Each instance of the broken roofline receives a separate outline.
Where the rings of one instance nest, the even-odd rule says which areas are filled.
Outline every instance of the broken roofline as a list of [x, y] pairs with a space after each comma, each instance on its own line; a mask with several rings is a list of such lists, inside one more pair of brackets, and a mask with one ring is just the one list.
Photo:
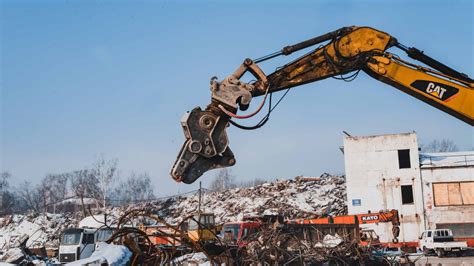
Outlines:
[[420, 159], [420, 164], [421, 168], [441, 168], [464, 167], [474, 167], [474, 151], [464, 151], [460, 152], [454, 152], [432, 153], [420, 153], [419, 157]]

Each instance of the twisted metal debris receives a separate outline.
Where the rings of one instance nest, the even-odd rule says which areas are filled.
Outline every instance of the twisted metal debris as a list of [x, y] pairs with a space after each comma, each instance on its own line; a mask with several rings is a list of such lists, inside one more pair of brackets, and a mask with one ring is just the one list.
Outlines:
[[[202, 252], [205, 254], [209, 261], [223, 262], [230, 256], [224, 253], [230, 250], [221, 242], [217, 236], [215, 236], [216, 241], [209, 242], [196, 241], [192, 241], [184, 229], [184, 225], [191, 220], [195, 221], [201, 227], [207, 227], [199, 222], [191, 215], [187, 217], [177, 225], [168, 224], [165, 219], [155, 214], [157, 212], [152, 209], [143, 208], [130, 210], [124, 213], [118, 220], [115, 232], [106, 243], [115, 243], [124, 245], [132, 251], [133, 255], [131, 262], [132, 265], [160, 265], [169, 263], [175, 258], [184, 254]], [[131, 221], [145, 221], [148, 223], [153, 222], [162, 225], [162, 229], [156, 229], [157, 232], [167, 244], [161, 245], [155, 245], [150, 238], [155, 235], [150, 235], [140, 228], [130, 227]]]
[[[372, 250], [359, 247], [360, 235], [358, 224], [284, 224], [279, 221], [264, 222], [257, 232], [246, 239], [246, 245], [240, 245], [222, 240], [217, 235], [213, 241], [193, 241], [188, 235], [184, 225], [191, 220], [195, 221], [199, 226], [206, 227], [191, 215], [176, 225], [168, 224], [164, 218], [157, 215], [157, 210], [150, 208], [128, 210], [118, 219], [117, 226], [114, 233], [107, 242], [124, 245], [132, 252], [131, 265], [174, 265], [182, 263], [174, 261], [176, 257], [194, 253], [203, 253], [211, 263], [230, 265], [319, 265], [323, 264], [336, 265], [393, 265], [393, 260], [383, 255], [375, 256]], [[168, 243], [156, 246], [150, 238], [156, 235], [148, 233], [142, 228], [132, 226], [138, 222], [150, 224], [157, 223], [163, 226], [156, 231]]]
[[277, 265], [308, 265], [324, 263], [335, 263], [338, 265], [348, 265], [364, 261], [364, 253], [358, 247], [358, 227], [353, 225], [304, 225], [288, 224], [282, 225], [275, 224], [262, 227], [259, 233], [250, 241], [249, 245], [239, 250], [240, 256], [239, 264], [250, 265], [255, 263]]

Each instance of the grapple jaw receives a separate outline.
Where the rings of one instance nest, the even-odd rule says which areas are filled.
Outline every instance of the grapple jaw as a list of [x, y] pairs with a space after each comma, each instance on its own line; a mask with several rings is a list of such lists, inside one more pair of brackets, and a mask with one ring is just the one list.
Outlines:
[[196, 107], [191, 112], [187, 112], [181, 120], [181, 125], [186, 139], [171, 170], [171, 174], [172, 178], [179, 182], [190, 184], [199, 178], [205, 172], [213, 169], [231, 166], [235, 164], [235, 159], [233, 154], [228, 145], [228, 138], [225, 130], [229, 121], [222, 116], [217, 115], [210, 111], [203, 111], [200, 107]]
[[[235, 115], [238, 109], [245, 110], [249, 105], [254, 93], [262, 96], [262, 92], [268, 92], [268, 83], [265, 75], [261, 69], [250, 59], [246, 59], [240, 67], [231, 75], [220, 82], [218, 82], [216, 77], [211, 78], [211, 103], [204, 111], [199, 107], [194, 108], [191, 112], [186, 113], [181, 120], [181, 124], [186, 139], [171, 170], [171, 177], [177, 181], [191, 184], [204, 173], [209, 170], [226, 167], [235, 165], [236, 161], [232, 152], [228, 145], [228, 140], [226, 132], [230, 117]], [[256, 86], [240, 81], [240, 78], [249, 70], [257, 79], [260, 85]]]

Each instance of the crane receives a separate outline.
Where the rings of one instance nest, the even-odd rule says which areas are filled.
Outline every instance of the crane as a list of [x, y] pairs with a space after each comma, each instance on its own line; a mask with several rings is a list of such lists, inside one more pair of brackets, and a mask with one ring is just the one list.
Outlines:
[[[283, 48], [279, 51], [254, 60], [246, 59], [235, 72], [221, 81], [215, 77], [211, 78], [211, 103], [203, 110], [198, 106], [183, 116], [181, 123], [186, 139], [171, 170], [171, 177], [179, 182], [192, 183], [208, 170], [232, 166], [237, 162], [229, 145], [226, 129], [230, 124], [242, 129], [252, 130], [263, 126], [278, 103], [272, 105], [272, 93], [309, 83], [332, 77], [348, 81], [354, 79], [361, 70], [373, 78], [396, 88], [412, 96], [473, 126], [474, 126], [474, 80], [467, 75], [451, 68], [427, 55], [419, 49], [403, 45], [394, 37], [385, 32], [368, 27], [349, 26]], [[262, 70], [257, 64], [282, 55], [286, 56], [303, 49], [317, 45], [315, 49], [267, 75]], [[262, 110], [268, 98], [269, 105], [268, 113], [254, 126], [250, 127], [239, 124], [235, 120], [251, 118]], [[408, 57], [427, 65], [422, 66], [403, 59], [387, 50], [393, 47], [397, 48], [406, 53]], [[238, 110], [244, 111], [248, 109], [252, 99], [260, 96], [264, 96], [256, 110], [247, 114], [237, 114]], [[247, 71], [256, 77], [256, 81], [248, 83], [240, 80]]]

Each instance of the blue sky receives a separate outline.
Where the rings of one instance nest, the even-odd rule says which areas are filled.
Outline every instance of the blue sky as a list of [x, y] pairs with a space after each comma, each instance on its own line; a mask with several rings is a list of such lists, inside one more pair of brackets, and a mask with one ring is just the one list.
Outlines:
[[[27, 179], [37, 183], [45, 174], [70, 171], [91, 165], [99, 155], [118, 159], [122, 177], [131, 171], [148, 172], [152, 177], [157, 195], [168, 195], [193, 189], [197, 185], [176, 184], [167, 174], [184, 139], [179, 122], [184, 112], [198, 105], [204, 107], [210, 100], [209, 79], [215, 75], [222, 79], [233, 72], [246, 57], [256, 58], [278, 50], [285, 46], [349, 25], [369, 26], [388, 32], [405, 45], [417, 47], [451, 67], [473, 76], [473, 3], [468, 1], [278, 1], [86, 1], [2, 1], [1, 9], [1, 171], [10, 171], [16, 182]], [[351, 83], [330, 79], [292, 89], [264, 128], [249, 133], [232, 127], [227, 132], [238, 163], [230, 170], [239, 180], [289, 178], [299, 175], [318, 175], [323, 172], [344, 173], [343, 156], [338, 148], [342, 144], [343, 130], [355, 135], [368, 135], [416, 131], [421, 143], [444, 138], [453, 139], [461, 150], [473, 149], [473, 129], [468, 125], [362, 73]], [[260, 64], [264, 71], [269, 73], [292, 58], [281, 58]], [[202, 177], [204, 186], [212, 179], [214, 171]]]

